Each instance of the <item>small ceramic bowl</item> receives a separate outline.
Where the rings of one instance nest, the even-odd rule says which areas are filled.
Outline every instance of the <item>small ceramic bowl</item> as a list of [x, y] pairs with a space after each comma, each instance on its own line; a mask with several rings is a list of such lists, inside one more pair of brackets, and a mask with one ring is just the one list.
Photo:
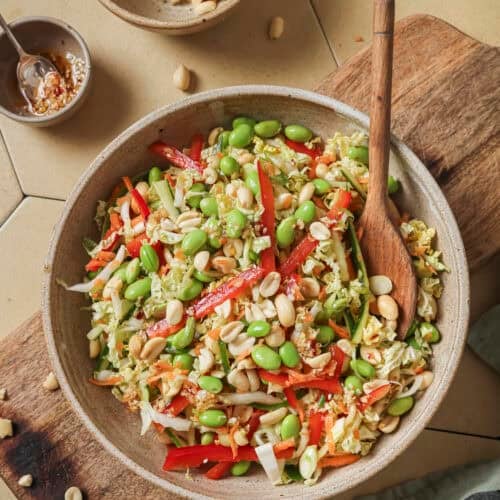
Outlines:
[[76, 30], [63, 21], [54, 18], [37, 16], [17, 19], [9, 24], [14, 34], [27, 52], [33, 54], [48, 53], [63, 56], [68, 52], [84, 61], [85, 75], [77, 93], [69, 103], [59, 111], [47, 115], [37, 116], [26, 111], [26, 103], [17, 86], [16, 70], [18, 59], [18, 54], [4, 33], [0, 32], [0, 112], [10, 118], [31, 126], [40, 127], [55, 125], [72, 116], [83, 103], [88, 93], [91, 76], [91, 66], [90, 55], [86, 43]]
[[202, 15], [196, 14], [194, 6], [189, 2], [174, 5], [163, 0], [99, 0], [104, 6], [114, 14], [133, 25], [142, 28], [165, 33], [169, 35], [185, 35], [205, 30], [217, 24], [226, 18], [232, 10], [236, 7], [240, 0], [217, 0], [217, 6], [214, 10]]
[[97, 387], [87, 382], [95, 364], [88, 356], [87, 332], [90, 328], [90, 315], [84, 306], [89, 304], [82, 294], [68, 292], [58, 284], [58, 279], [71, 284], [81, 281], [83, 268], [88, 258], [82, 248], [82, 237], [99, 238], [94, 218], [97, 201], [107, 199], [120, 176], [134, 176], [157, 162], [146, 146], [159, 139], [180, 146], [188, 143], [195, 132], [206, 134], [216, 125], [229, 126], [235, 116], [248, 115], [257, 119], [274, 118], [284, 123], [302, 123], [323, 137], [331, 137], [336, 130], [347, 134], [368, 129], [368, 117], [343, 103], [314, 93], [285, 87], [265, 86], [241, 86], [214, 90], [196, 95], [153, 112], [130, 127], [104, 149], [80, 179], [69, 197], [51, 242], [43, 291], [43, 317], [50, 359], [64, 393], [89, 430], [111, 454], [121, 460], [136, 473], [174, 494], [189, 498], [239, 499], [246, 493], [248, 497], [263, 500], [274, 498], [301, 499], [329, 498], [366, 480], [398, 457], [422, 431], [443, 400], [458, 367], [466, 337], [469, 307], [469, 282], [464, 248], [456, 222], [443, 194], [427, 169], [404, 144], [392, 137], [389, 170], [403, 185], [397, 202], [401, 209], [425, 221], [438, 232], [437, 244], [451, 272], [443, 274], [444, 291], [439, 302], [439, 327], [443, 339], [434, 348], [433, 366], [434, 380], [408, 415], [403, 418], [396, 432], [382, 436], [370, 454], [348, 467], [325, 471], [316, 485], [309, 487], [297, 482], [273, 488], [260, 468], [255, 467], [249, 476], [230, 477], [221, 481], [210, 481], [194, 469], [188, 478], [184, 472], [163, 472], [161, 468], [165, 455], [165, 447], [149, 433], [141, 438], [139, 416], [130, 412], [105, 389]]

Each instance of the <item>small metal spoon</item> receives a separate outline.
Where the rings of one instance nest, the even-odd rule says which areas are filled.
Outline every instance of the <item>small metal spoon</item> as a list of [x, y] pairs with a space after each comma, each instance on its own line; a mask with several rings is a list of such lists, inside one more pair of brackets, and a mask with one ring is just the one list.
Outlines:
[[5, 20], [0, 13], [0, 25], [15, 48], [19, 55], [19, 60], [17, 66], [17, 74], [18, 86], [21, 93], [30, 105], [37, 100], [41, 84], [48, 73], [59, 73], [55, 65], [46, 58], [39, 55], [30, 54], [25, 51], [13, 34]]

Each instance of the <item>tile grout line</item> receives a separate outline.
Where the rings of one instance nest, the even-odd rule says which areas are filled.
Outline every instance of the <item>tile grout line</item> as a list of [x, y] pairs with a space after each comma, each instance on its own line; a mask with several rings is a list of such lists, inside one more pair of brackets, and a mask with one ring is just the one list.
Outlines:
[[333, 59], [337, 66], [337, 68], [340, 67], [340, 63], [337, 57], [334, 49], [329, 40], [324, 28], [322, 24], [318, 13], [316, 9], [313, 4], [314, 0], [309, 0], [310, 6], [312, 10], [317, 22], [319, 26], [324, 39], [329, 49], [331, 55]]
[[426, 430], [434, 432], [439, 432], [458, 435], [465, 436], [474, 437], [483, 439], [487, 439], [495, 441], [500, 441], [500, 436], [497, 437], [493, 436], [486, 435], [474, 433], [469, 433], [460, 431], [441, 429], [430, 427], [425, 427], [425, 431]]

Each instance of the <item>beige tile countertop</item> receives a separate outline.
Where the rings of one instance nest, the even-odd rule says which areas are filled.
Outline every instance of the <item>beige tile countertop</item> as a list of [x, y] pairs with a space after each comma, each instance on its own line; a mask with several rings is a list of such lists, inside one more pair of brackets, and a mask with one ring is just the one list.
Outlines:
[[[221, 86], [249, 83], [283, 84], [309, 89], [370, 41], [371, 12], [369, 0], [274, 0], [270, 2], [243, 0], [234, 15], [215, 29], [188, 37], [169, 37], [133, 28], [108, 12], [95, 0], [68, 2], [64, 0], [2, 0], [2, 13], [8, 21], [27, 15], [47, 15], [63, 19], [76, 28], [87, 41], [92, 55], [94, 75], [93, 86], [85, 107], [67, 123], [48, 129], [31, 129], [0, 116], [0, 251], [5, 265], [3, 277], [8, 286], [0, 287], [0, 336], [6, 334], [39, 308], [41, 269], [52, 230], [67, 196], [78, 177], [102, 148], [134, 121], [161, 105], [180, 99], [185, 95], [172, 85], [172, 72], [181, 61], [196, 74], [195, 92]], [[376, 477], [342, 497], [348, 499], [355, 494], [373, 492], [398, 482], [455, 464], [500, 457], [499, 428], [500, 401], [492, 395], [498, 394], [498, 377], [466, 348], [461, 367], [446, 399], [429, 427], [396, 462]], [[442, 18], [483, 42], [500, 45], [500, 2], [496, 0], [406, 0], [397, 2], [397, 18], [416, 13], [427, 13]], [[500, 295], [500, 282], [495, 279], [500, 268], [500, 257], [472, 276], [473, 301], [472, 306], [473, 317], [493, 304]], [[267, 38], [268, 22], [274, 14], [285, 17], [285, 34], [276, 42]], [[0, 480], [0, 499], [11, 498]]]

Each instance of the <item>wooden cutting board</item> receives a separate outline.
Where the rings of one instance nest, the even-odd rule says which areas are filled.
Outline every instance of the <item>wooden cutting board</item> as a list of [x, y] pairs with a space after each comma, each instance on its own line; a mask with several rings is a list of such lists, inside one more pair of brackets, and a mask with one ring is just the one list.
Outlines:
[[[469, 38], [444, 22], [428, 16], [413, 16], [397, 23], [395, 33], [395, 51], [393, 103], [393, 131], [408, 144], [427, 165], [442, 187], [453, 209], [463, 233], [471, 266], [478, 267], [500, 249], [500, 221], [497, 215], [500, 195], [500, 145], [498, 111], [500, 100], [500, 51]], [[59, 500], [70, 485], [79, 485], [90, 499], [142, 498], [147, 499], [174, 498], [134, 474], [106, 452], [90, 435], [59, 391], [48, 393], [41, 385], [50, 369], [43, 336], [40, 317], [38, 313], [4, 339], [0, 353], [0, 386], [9, 389], [9, 400], [0, 403], [0, 415], [15, 421], [15, 436], [0, 443], [0, 474], [19, 498]], [[369, 110], [370, 54], [367, 48], [322, 82], [318, 91], [348, 103], [364, 111]], [[18, 477], [31, 472], [35, 480], [33, 486], [27, 490], [17, 485]]]

